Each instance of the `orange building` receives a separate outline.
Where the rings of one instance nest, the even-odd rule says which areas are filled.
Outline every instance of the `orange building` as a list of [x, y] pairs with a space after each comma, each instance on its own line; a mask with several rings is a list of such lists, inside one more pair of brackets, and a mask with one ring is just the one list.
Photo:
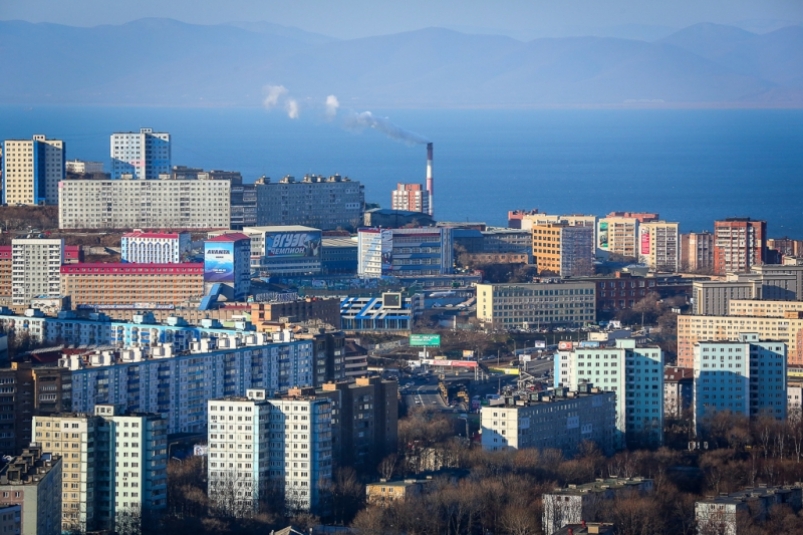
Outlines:
[[74, 308], [96, 307], [101, 308], [115, 306], [125, 308], [136, 305], [142, 308], [158, 308], [158, 305], [179, 305], [192, 300], [198, 300], [203, 296], [204, 286], [204, 263], [166, 264], [93, 263], [62, 265], [60, 272], [61, 276], [61, 295], [70, 295]]
[[752, 220], [748, 218], [729, 218], [722, 221], [715, 221], [714, 234], [714, 272], [718, 274], [735, 273], [748, 273], [752, 266], [764, 264], [766, 260], [766, 222]]

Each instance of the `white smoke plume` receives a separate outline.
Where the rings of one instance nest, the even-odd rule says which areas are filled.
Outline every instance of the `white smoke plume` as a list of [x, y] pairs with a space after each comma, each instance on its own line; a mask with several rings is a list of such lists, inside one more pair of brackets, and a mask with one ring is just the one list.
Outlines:
[[335, 95], [328, 95], [325, 102], [326, 111], [326, 115], [329, 120], [333, 119], [336, 115], [338, 111], [340, 105], [339, 101]]
[[264, 89], [266, 93], [266, 96], [263, 102], [263, 106], [268, 109], [276, 106], [281, 98], [289, 92], [283, 85], [267, 85]]
[[298, 119], [299, 115], [299, 106], [298, 102], [294, 99], [291, 98], [286, 100], [285, 104], [285, 108], [290, 119]]
[[391, 122], [388, 118], [375, 116], [369, 111], [353, 114], [347, 121], [347, 126], [358, 129], [365, 128], [373, 128], [394, 139], [411, 144], [424, 144], [429, 142], [426, 138], [416, 133], [405, 130]]

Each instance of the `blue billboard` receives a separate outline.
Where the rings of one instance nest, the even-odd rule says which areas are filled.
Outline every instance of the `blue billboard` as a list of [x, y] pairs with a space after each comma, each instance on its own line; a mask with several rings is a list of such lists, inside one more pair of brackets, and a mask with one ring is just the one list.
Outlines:
[[206, 242], [204, 245], [204, 282], [235, 282], [234, 263], [234, 242]]
[[274, 233], [266, 233], [265, 238], [265, 252], [264, 256], [274, 258], [290, 258], [294, 257], [303, 258], [310, 258], [319, 259], [321, 252], [321, 232], [317, 230], [315, 231], [293, 231]]

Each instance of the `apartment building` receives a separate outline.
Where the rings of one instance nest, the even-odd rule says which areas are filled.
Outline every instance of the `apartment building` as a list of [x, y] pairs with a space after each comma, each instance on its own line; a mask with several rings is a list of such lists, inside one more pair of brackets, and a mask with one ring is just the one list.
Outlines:
[[62, 531], [103, 529], [118, 530], [122, 527], [131, 528], [133, 523], [141, 521], [142, 517], [165, 509], [167, 505], [167, 424], [162, 417], [154, 414], [126, 413], [111, 405], [97, 404], [93, 413], [71, 413], [33, 417], [33, 440], [45, 451], [59, 455], [63, 461], [62, 514]]
[[763, 264], [766, 260], [766, 222], [752, 220], [748, 218], [729, 218], [719, 221], [715, 221], [714, 228], [714, 272], [718, 274], [735, 273], [745, 273], [750, 271], [751, 267]]
[[719, 411], [728, 411], [750, 417], [766, 414], [782, 421], [787, 416], [787, 345], [777, 341], [759, 341], [759, 333], [740, 333], [737, 341], [702, 341], [694, 344], [694, 411], [695, 425], [699, 433], [704, 426], [706, 418]]
[[429, 213], [429, 194], [423, 184], [412, 184], [398, 183], [396, 189], [392, 191], [391, 198], [391, 209], [396, 210]]
[[12, 240], [12, 304], [17, 305], [27, 305], [33, 298], [43, 296], [56, 298], [62, 295], [60, 287], [60, 268], [64, 261], [64, 245], [62, 239], [41, 239], [26, 238]]
[[231, 340], [212, 341], [205, 339], [193, 343], [189, 353], [175, 355], [168, 345], [145, 349], [139, 347], [91, 352], [87, 355], [65, 355], [59, 362], [59, 367], [69, 370], [70, 403], [72, 412], [92, 413], [97, 404], [119, 405], [124, 410], [158, 414], [166, 418], [168, 433], [199, 432], [206, 428], [206, 399], [233, 395], [242, 396], [248, 388], [263, 388], [270, 394], [286, 391], [293, 386], [313, 386], [313, 358], [311, 341], [293, 339], [289, 330], [269, 335], [260, 333], [246, 337], [242, 346]]
[[27, 205], [56, 204], [59, 198], [58, 185], [66, 176], [66, 145], [63, 140], [47, 139], [45, 135], [34, 135], [31, 140], [7, 140], [3, 142], [2, 159], [2, 202], [6, 205]]
[[695, 502], [695, 520], [697, 524], [699, 533], [715, 533], [723, 535], [737, 535], [740, 531], [739, 526], [743, 524], [742, 516], [751, 518], [754, 523], [762, 523], [771, 509], [776, 506], [788, 506], [794, 514], [801, 510], [803, 489], [798, 484], [788, 486], [747, 488], [730, 494], [724, 493]]
[[364, 196], [364, 185], [336, 174], [327, 178], [314, 175], [305, 175], [301, 181], [296, 181], [292, 176], [287, 176], [276, 182], [264, 177], [256, 181], [257, 209], [257, 226], [301, 225], [323, 230], [334, 230], [340, 228], [357, 228], [361, 223], [365, 203]]
[[714, 235], [707, 231], [686, 233], [680, 236], [680, 270], [684, 272], [713, 272], [714, 266]]
[[684, 368], [676, 366], [666, 366], [664, 370], [664, 414], [665, 418], [679, 418], [683, 417], [687, 410], [692, 407], [693, 399], [694, 373], [693, 368]]
[[287, 510], [322, 512], [322, 495], [332, 476], [331, 421], [331, 407], [328, 400], [297, 397], [269, 399], [265, 390], [249, 389], [244, 397], [225, 397], [208, 401], [209, 423], [208, 494], [217, 506], [237, 516], [250, 516], [258, 511], [259, 501], [266, 498], [270, 490], [276, 490], [283, 496]]
[[616, 392], [616, 447], [621, 448], [628, 444], [661, 444], [663, 439], [664, 360], [662, 350], [658, 347], [639, 347], [634, 339], [617, 339], [613, 348], [592, 342], [586, 342], [576, 345], [571, 342], [561, 342], [555, 361], [554, 378], [555, 386], [563, 386], [574, 389], [585, 383], [590, 383], [604, 391]]
[[37, 415], [33, 417], [31, 441], [35, 443], [45, 452], [62, 458], [62, 484], [60, 500], [61, 508], [61, 532], [77, 531], [84, 532], [98, 528], [95, 522], [97, 490], [96, 449], [98, 419], [87, 413], [73, 413], [57, 415]]
[[482, 446], [485, 451], [532, 448], [561, 450], [567, 457], [575, 455], [583, 441], [593, 442], [607, 455], [612, 454], [615, 448], [614, 438], [616, 425], [615, 402], [616, 393], [604, 392], [584, 384], [578, 391], [572, 391], [561, 387], [541, 393], [529, 393], [504, 397], [504, 405], [482, 406], [481, 411]]
[[20, 535], [22, 531], [22, 505], [0, 505], [0, 532], [12, 535]]
[[141, 128], [139, 132], [113, 133], [110, 137], [110, 152], [112, 164], [112, 179], [130, 178], [142, 180], [151, 179], [158, 179], [160, 175], [169, 174], [171, 170], [171, 138], [169, 133], [161, 132], [155, 132], [150, 128]]
[[226, 180], [64, 180], [58, 189], [59, 217], [59, 229], [125, 229], [148, 228], [183, 229], [228, 229], [230, 222], [230, 182]]
[[634, 260], [638, 258], [638, 232], [639, 220], [634, 217], [628, 217], [610, 216], [598, 220], [597, 227], [597, 249], [604, 253], [616, 255], [620, 257]]
[[0, 433], [0, 452], [16, 455], [30, 442], [31, 430], [31, 418], [35, 409], [32, 368], [30, 363], [12, 362], [9, 368], [0, 369]]
[[594, 282], [565, 282], [560, 284], [550, 283], [516, 284], [477, 284], [477, 319], [488, 322], [510, 329], [515, 328], [523, 329], [534, 328], [539, 325], [567, 324], [580, 325], [595, 321], [596, 307], [595, 286]]
[[77, 159], [67, 160], [65, 163], [67, 173], [80, 174], [94, 174], [103, 173], [103, 163], [101, 162], [81, 160]]
[[514, 229], [531, 230], [533, 226], [561, 223], [562, 222], [570, 226], [586, 226], [596, 228], [597, 220], [597, 216], [593, 215], [572, 214], [570, 215], [551, 215], [534, 210], [530, 211], [515, 210], [508, 212], [508, 227]]
[[137, 229], [132, 232], [124, 234], [121, 238], [121, 262], [126, 263], [165, 264], [182, 262], [191, 251], [191, 236], [189, 232], [173, 233], [147, 232]]
[[597, 479], [593, 482], [582, 484], [572, 484], [543, 495], [544, 510], [543, 517], [543, 525], [544, 533], [556, 533], [561, 527], [571, 524], [601, 520], [603, 515], [615, 499], [642, 495], [650, 492], [654, 489], [653, 480], [638, 477], [620, 478]]
[[7, 464], [0, 469], [0, 508], [19, 507], [20, 535], [60, 535], [62, 531], [61, 510], [63, 459], [43, 451], [40, 446], [31, 446], [23, 451], [20, 455], [9, 460]]
[[161, 306], [175, 306], [187, 303], [200, 301], [204, 294], [204, 263], [160, 264], [102, 263], [82, 263], [61, 266], [60, 272], [61, 278], [60, 295], [70, 296], [73, 307], [101, 310], [105, 308], [157, 308]]
[[639, 224], [639, 263], [645, 264], [653, 270], [673, 273], [680, 271], [680, 248], [678, 228], [679, 224], [675, 222], [655, 221], [650, 221]]
[[365, 278], [380, 278], [384, 276], [419, 276], [448, 274], [453, 272], [453, 228], [426, 228], [398, 229], [362, 228], [358, 230], [358, 275]]
[[539, 273], [547, 272], [564, 277], [573, 277], [594, 275], [594, 228], [589, 226], [570, 226], [564, 223], [549, 223], [544, 225], [533, 225], [532, 230], [532, 248], [533, 258]]

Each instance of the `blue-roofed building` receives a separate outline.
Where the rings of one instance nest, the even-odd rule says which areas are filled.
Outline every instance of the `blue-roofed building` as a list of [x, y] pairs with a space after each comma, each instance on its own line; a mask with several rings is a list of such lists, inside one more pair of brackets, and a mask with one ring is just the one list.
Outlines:
[[424, 300], [422, 294], [416, 294], [411, 297], [404, 297], [399, 293], [392, 293], [388, 292], [379, 297], [348, 297], [341, 300], [341, 328], [345, 331], [390, 332], [409, 332], [413, 325], [414, 320], [424, 309]]

